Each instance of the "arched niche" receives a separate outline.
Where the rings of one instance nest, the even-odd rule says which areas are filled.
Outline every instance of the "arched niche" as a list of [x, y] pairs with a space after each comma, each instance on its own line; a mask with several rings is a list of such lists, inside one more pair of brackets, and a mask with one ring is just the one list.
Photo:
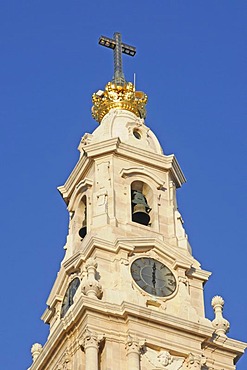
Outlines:
[[153, 192], [150, 186], [144, 182], [139, 180], [136, 180], [131, 183], [131, 221], [147, 226], [151, 226], [151, 219], [150, 214], [152, 210], [153, 198]]
[[86, 194], [82, 195], [82, 194], [79, 195], [75, 203], [74, 211], [70, 211], [70, 228], [69, 226], [70, 234], [74, 242], [78, 241], [83, 239], [87, 233], [88, 229], [88, 210], [87, 208], [88, 204], [88, 200]]
[[81, 199], [81, 200], [78, 207], [78, 220], [81, 227], [79, 228], [78, 232], [81, 239], [83, 239], [87, 233], [87, 198], [85, 194]]

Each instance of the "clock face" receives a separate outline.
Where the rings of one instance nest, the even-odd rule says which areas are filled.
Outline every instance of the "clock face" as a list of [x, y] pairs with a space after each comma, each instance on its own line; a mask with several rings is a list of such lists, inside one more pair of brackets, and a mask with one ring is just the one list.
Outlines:
[[175, 292], [176, 288], [176, 280], [173, 274], [170, 269], [160, 262], [156, 260], [151, 258], [144, 257], [135, 260], [131, 266], [131, 273], [133, 278], [139, 287], [149, 294], [154, 295], [160, 297], [165, 297], [169, 296]]
[[61, 318], [63, 318], [72, 304], [74, 303], [73, 299], [76, 292], [80, 284], [80, 282], [79, 278], [75, 278], [70, 284], [65, 294], [61, 309]]

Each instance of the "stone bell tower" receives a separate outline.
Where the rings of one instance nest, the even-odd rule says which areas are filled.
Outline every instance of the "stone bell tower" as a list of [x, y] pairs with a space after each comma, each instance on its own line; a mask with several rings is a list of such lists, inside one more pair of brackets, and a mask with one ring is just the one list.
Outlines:
[[92, 134], [85, 133], [79, 145], [80, 157], [65, 184], [58, 188], [66, 204], [70, 217], [64, 258], [47, 302], [47, 308], [41, 319], [51, 327], [47, 341], [43, 347], [36, 342], [32, 347], [33, 363], [29, 370], [156, 370], [233, 370], [237, 361], [244, 351], [246, 344], [228, 337], [229, 322], [223, 317], [223, 299], [218, 295], [211, 300], [216, 317], [212, 322], [205, 317], [203, 287], [210, 275], [193, 256], [177, 205], [176, 192], [186, 180], [174, 155], [165, 155], [156, 136], [145, 124], [147, 96], [143, 92], [137, 91], [132, 83], [126, 82], [122, 68], [122, 53], [134, 56], [136, 48], [122, 43], [120, 33], [115, 33], [113, 39], [101, 37], [99, 43], [112, 49], [114, 53], [114, 78], [104, 89], [93, 94], [92, 115], [100, 124]]

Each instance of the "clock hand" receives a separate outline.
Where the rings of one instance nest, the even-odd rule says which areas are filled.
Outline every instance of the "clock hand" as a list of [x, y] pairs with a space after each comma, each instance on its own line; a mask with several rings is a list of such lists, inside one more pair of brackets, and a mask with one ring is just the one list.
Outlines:
[[152, 280], [153, 286], [155, 289], [156, 279], [156, 265], [154, 262], [152, 269]]

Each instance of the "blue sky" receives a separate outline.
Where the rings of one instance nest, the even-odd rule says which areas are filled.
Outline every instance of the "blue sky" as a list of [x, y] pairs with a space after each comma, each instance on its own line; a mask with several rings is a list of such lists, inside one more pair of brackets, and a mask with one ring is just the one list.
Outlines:
[[[183, 216], [194, 255], [201, 263], [203, 268], [214, 272], [205, 287], [206, 317], [214, 318], [210, 303], [213, 295], [222, 295], [225, 300], [224, 316], [231, 322], [230, 337], [247, 342], [247, 306], [246, 283], [247, 235], [246, 231], [247, 187], [246, 163], [247, 153], [246, 137], [247, 59], [247, 2], [243, 0], [191, 0], [115, 1], [49, 0], [2, 0], [0, 4], [1, 57], [0, 64], [1, 133], [0, 137], [2, 210], [0, 217], [2, 266], [0, 272], [2, 284], [1, 325], [0, 332], [1, 368], [5, 370], [27, 369], [31, 362], [30, 347], [36, 341], [44, 344], [49, 328], [39, 319], [63, 257], [68, 218], [66, 207], [56, 188], [63, 184], [78, 159], [77, 145], [85, 132], [92, 132], [97, 126], [90, 113], [92, 93], [103, 88], [113, 75], [113, 60], [111, 50], [98, 46], [97, 41], [101, 34], [111, 37], [115, 31], [122, 32], [124, 42], [137, 46], [136, 58], [123, 57], [125, 77], [131, 81], [136, 72], [137, 89], [145, 91], [149, 98], [146, 123], [157, 135], [166, 154], [175, 153], [188, 182], [178, 192], [179, 209]], [[238, 370], [247, 370], [247, 355], [239, 361]]]

